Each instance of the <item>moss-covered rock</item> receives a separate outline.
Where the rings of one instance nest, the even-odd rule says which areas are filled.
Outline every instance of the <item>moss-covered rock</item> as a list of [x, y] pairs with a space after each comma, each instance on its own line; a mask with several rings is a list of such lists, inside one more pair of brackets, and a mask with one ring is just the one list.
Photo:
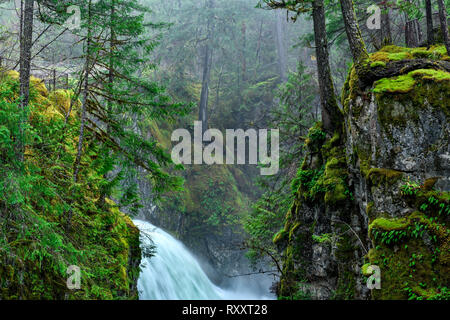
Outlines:
[[[297, 196], [293, 206], [287, 215], [283, 235], [290, 233], [293, 237], [279, 236], [277, 242], [280, 248], [286, 248], [283, 262], [284, 272], [280, 283], [282, 296], [297, 296], [300, 287], [315, 299], [449, 299], [449, 232], [448, 218], [450, 211], [448, 193], [450, 186], [449, 142], [450, 138], [449, 108], [450, 104], [450, 73], [435, 69], [416, 69], [396, 76], [383, 78], [361, 89], [357, 71], [352, 66], [341, 97], [345, 115], [344, 131], [317, 143], [312, 139], [307, 140], [307, 154], [293, 186]], [[417, 59], [449, 60], [443, 45], [426, 48], [407, 48], [388, 46], [371, 55], [365, 68], [380, 70], [387, 67], [388, 62]], [[370, 264], [381, 268], [381, 289], [368, 290], [366, 284]], [[330, 235], [332, 252], [320, 248], [328, 245], [328, 241], [320, 242], [324, 234]], [[299, 221], [301, 226], [292, 231]], [[324, 259], [331, 262], [325, 266]], [[317, 126], [310, 131], [317, 131]]]

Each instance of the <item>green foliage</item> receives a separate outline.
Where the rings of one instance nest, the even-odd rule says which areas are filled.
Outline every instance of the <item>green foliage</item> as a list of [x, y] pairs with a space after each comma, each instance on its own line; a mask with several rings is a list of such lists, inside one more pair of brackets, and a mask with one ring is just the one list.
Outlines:
[[224, 225], [231, 225], [237, 222], [237, 217], [233, 215], [234, 207], [230, 204], [223, 201], [222, 195], [226, 193], [226, 189], [225, 182], [221, 181], [217, 183], [210, 179], [206, 190], [201, 197], [201, 201], [200, 205], [208, 212], [209, 212], [209, 216], [206, 221], [210, 226], [222, 230]]
[[296, 193], [301, 186], [303, 188], [303, 192], [312, 198], [319, 192], [325, 192], [328, 190], [324, 186], [317, 184], [318, 180], [323, 176], [325, 170], [325, 166], [320, 169], [314, 170], [303, 170], [300, 168], [297, 173], [297, 176], [292, 180], [291, 189], [294, 194]]
[[324, 233], [326, 234], [318, 235], [312, 235], [312, 238], [315, 242], [320, 243], [330, 243], [331, 245], [333, 236], [331, 233]]
[[[277, 95], [281, 103], [272, 111], [269, 126], [280, 129], [280, 134], [283, 138], [280, 142], [280, 171], [277, 175], [260, 179], [259, 183], [264, 193], [253, 206], [253, 210], [243, 224], [250, 237], [248, 241], [249, 250], [248, 255], [253, 263], [267, 255], [266, 249], [274, 257], [279, 255], [274, 243], [279, 236], [286, 235], [282, 232], [274, 234], [282, 228], [285, 215], [291, 206], [301, 180], [308, 179], [307, 175], [314, 173], [302, 173], [300, 168], [302, 161], [298, 160], [304, 152], [303, 136], [307, 133], [309, 128], [317, 115], [315, 110], [310, 107], [314, 104], [316, 89], [311, 82], [312, 78], [303, 65], [298, 63], [297, 72], [290, 73], [286, 84], [280, 85]], [[324, 133], [320, 129], [310, 131], [308, 139], [319, 140], [324, 139]], [[300, 172], [295, 176], [296, 171]]]
[[[18, 105], [18, 80], [9, 74], [2, 71], [0, 78], [0, 206], [0, 298], [6, 299], [137, 299], [135, 284], [139, 273], [138, 262], [140, 258], [139, 232], [126, 215], [119, 211], [115, 203], [110, 200], [102, 204], [99, 200], [105, 183], [112, 184], [108, 189], [116, 188], [118, 181], [106, 182], [103, 177], [112, 167], [101, 154], [101, 149], [89, 133], [85, 142], [85, 152], [81, 160], [82, 167], [79, 182], [73, 183], [72, 168], [76, 152], [76, 138], [78, 133], [79, 119], [71, 117], [66, 120], [62, 112], [62, 106], [54, 104], [43, 95], [46, 90], [38, 92], [33, 83], [30, 105], [27, 110], [21, 110]], [[81, 268], [81, 289], [73, 291], [66, 289], [67, 267], [74, 264]], [[14, 148], [17, 142], [22, 136], [26, 146], [24, 163], [16, 160]], [[21, 112], [28, 117], [23, 136], [18, 130]]]

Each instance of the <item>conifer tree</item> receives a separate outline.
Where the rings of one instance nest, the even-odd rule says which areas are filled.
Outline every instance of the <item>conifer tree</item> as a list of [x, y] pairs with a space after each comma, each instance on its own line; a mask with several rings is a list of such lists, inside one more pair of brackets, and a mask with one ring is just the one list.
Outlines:
[[49, 23], [62, 24], [67, 18], [66, 9], [73, 4], [79, 6], [82, 17], [81, 29], [72, 31], [81, 38], [84, 45], [83, 65], [73, 99], [75, 101], [81, 98], [82, 103], [80, 121], [80, 131], [77, 155], [74, 163], [73, 176], [76, 183], [83, 168], [83, 156], [85, 155], [86, 135], [98, 142], [101, 147], [100, 155], [104, 162], [103, 174], [108, 177], [107, 172], [115, 173], [106, 181], [101, 199], [112, 192], [112, 188], [127, 177], [127, 182], [121, 184], [123, 205], [132, 205], [136, 210], [137, 200], [136, 186], [131, 177], [136, 170], [136, 166], [144, 169], [153, 185], [156, 196], [168, 189], [178, 189], [182, 179], [168, 174], [161, 168], [172, 165], [171, 157], [155, 140], [138, 130], [139, 121], [149, 119], [170, 121], [188, 112], [189, 108], [186, 104], [172, 103], [162, 86], [141, 77], [139, 70], [147, 66], [150, 54], [158, 42], [151, 37], [153, 31], [161, 29], [165, 24], [147, 22], [144, 17], [151, 11], [136, 0], [60, 1], [48, 0], [38, 2], [45, 10], [41, 15], [41, 19]]
[[342, 113], [338, 106], [333, 83], [329, 59], [329, 53], [326, 29], [324, 4], [323, 0], [305, 1], [301, 0], [291, 1], [285, 1], [263, 0], [271, 9], [287, 9], [295, 14], [294, 20], [300, 14], [311, 11], [314, 25], [314, 36], [315, 42], [319, 85], [321, 101], [321, 105], [322, 121], [324, 130], [331, 134], [341, 127], [343, 120]]

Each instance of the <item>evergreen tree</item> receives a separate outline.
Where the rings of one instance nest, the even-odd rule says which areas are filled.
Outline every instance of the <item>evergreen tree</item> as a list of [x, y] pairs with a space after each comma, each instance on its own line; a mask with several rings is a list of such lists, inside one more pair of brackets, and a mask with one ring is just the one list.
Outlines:
[[326, 29], [324, 0], [304, 1], [300, 0], [287, 2], [283, 1], [263, 0], [271, 9], [286, 9], [295, 13], [294, 19], [302, 13], [312, 11], [314, 27], [314, 36], [316, 52], [318, 74], [321, 102], [322, 123], [325, 130], [330, 134], [340, 129], [343, 121], [343, 117], [337, 103], [330, 67], [328, 43]]

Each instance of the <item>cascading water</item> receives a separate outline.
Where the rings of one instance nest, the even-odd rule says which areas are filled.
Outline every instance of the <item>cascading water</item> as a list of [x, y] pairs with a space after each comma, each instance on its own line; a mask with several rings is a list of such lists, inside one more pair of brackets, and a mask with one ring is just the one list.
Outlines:
[[249, 291], [237, 290], [225, 290], [213, 284], [202, 269], [199, 263], [183, 244], [164, 231], [145, 221], [135, 220], [134, 222], [141, 232], [146, 233], [150, 237], [141, 237], [142, 245], [152, 245], [156, 246], [156, 255], [150, 258], [143, 258], [141, 262], [141, 273], [138, 282], [139, 295], [141, 300], [239, 300], [243, 299], [249, 300], [272, 299], [269, 295], [265, 295]]

